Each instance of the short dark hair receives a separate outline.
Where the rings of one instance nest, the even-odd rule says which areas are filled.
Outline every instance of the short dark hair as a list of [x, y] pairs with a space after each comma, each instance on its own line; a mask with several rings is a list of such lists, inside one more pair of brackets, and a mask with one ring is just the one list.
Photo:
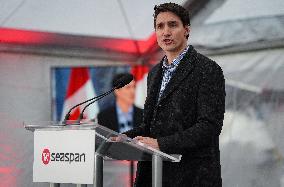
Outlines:
[[[124, 73], [119, 73], [114, 75], [112, 79], [112, 87], [115, 87], [117, 83], [116, 83], [118, 79], [119, 79], [125, 76], [130, 75], [130, 73], [126, 73], [128, 72]], [[134, 80], [135, 82], [135, 79]]]
[[[164, 3], [159, 5], [155, 5], [154, 10], [154, 15], [153, 13], [154, 21], [154, 28], [156, 28], [156, 20], [159, 13], [164, 12], [171, 12], [178, 16], [182, 22], [183, 24], [183, 26], [190, 26], [190, 21], [189, 12], [183, 7], [177, 4], [173, 3], [169, 2], [171, 3]], [[187, 39], [189, 35], [187, 35], [186, 37]]]

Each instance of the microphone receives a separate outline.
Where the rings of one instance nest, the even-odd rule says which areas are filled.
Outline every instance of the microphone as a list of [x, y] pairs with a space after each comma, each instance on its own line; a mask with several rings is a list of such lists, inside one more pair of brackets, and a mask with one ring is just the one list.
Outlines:
[[89, 103], [85, 106], [80, 114], [79, 118], [78, 119], [79, 122], [82, 118], [83, 120], [83, 114], [87, 107], [99, 100], [108, 95], [116, 89], [119, 89], [125, 86], [130, 83], [133, 79], [133, 76], [131, 74], [127, 74], [122, 77], [116, 80], [114, 83], [115, 86], [109, 91], [99, 96], [93, 101]]
[[80, 115], [78, 120], [81, 120], [83, 117], [83, 113], [88, 106], [99, 100], [107, 95], [108, 95], [116, 89], [122, 88], [123, 87], [128, 84], [133, 80], [133, 76], [130, 74], [128, 74], [116, 80], [113, 85], [114, 85], [112, 89], [100, 95], [87, 100], [76, 105], [69, 109], [69, 110], [65, 116], [65, 117], [62, 123], [65, 124], [66, 124], [67, 119], [68, 120], [73, 109], [79, 106], [88, 102], [92, 101], [92, 102], [86, 105], [83, 109]]
[[128, 84], [133, 80], [133, 76], [131, 74], [127, 74], [123, 76], [115, 81], [114, 84], [115, 89], [118, 89], [123, 87]]

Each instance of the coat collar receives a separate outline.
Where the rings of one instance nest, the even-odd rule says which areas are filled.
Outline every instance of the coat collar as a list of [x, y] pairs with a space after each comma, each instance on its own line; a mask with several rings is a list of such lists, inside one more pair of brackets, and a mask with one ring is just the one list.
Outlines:
[[[193, 47], [194, 46], [190, 46], [188, 50], [183, 58], [180, 62], [172, 77], [170, 81], [166, 87], [159, 101], [160, 102], [167, 97], [170, 93], [174, 91], [177, 86], [182, 82], [193, 69], [194, 66], [196, 62], [196, 55], [197, 53]], [[156, 85], [160, 85], [158, 84], [153, 84]], [[153, 80], [157, 80], [156, 78]], [[160, 79], [159, 79], [160, 81], [162, 80]], [[159, 88], [158, 91], [160, 88], [159, 86]], [[159, 68], [161, 69], [163, 68]], [[159, 70], [161, 71], [163, 70]], [[161, 63], [162, 65], [162, 62]]]
[[148, 76], [149, 81], [148, 79], [147, 92], [147, 96], [144, 107], [144, 120], [147, 120], [143, 122], [145, 122], [150, 119], [153, 114], [154, 108], [157, 103], [157, 98], [160, 87], [162, 74], [162, 63], [159, 63], [153, 68]]

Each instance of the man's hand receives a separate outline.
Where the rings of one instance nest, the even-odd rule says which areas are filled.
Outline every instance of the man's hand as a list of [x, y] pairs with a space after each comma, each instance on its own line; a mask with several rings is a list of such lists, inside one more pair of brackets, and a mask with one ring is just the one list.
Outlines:
[[122, 142], [126, 140], [127, 138], [128, 137], [124, 134], [121, 134], [115, 137], [111, 137], [109, 138], [111, 141]]
[[157, 141], [158, 140], [153, 138], [147, 137], [138, 136], [133, 139], [136, 140], [155, 149], [159, 150], [159, 146]]

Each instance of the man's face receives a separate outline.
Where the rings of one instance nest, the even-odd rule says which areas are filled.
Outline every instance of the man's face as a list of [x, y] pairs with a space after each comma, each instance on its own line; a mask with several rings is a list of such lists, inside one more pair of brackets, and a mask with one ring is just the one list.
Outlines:
[[163, 12], [159, 13], [156, 19], [155, 31], [156, 33], [158, 45], [166, 52], [174, 53], [178, 53], [182, 51], [186, 45], [187, 41], [186, 36], [189, 32], [189, 27], [187, 26], [183, 26], [182, 22], [178, 16], [171, 12]]
[[123, 87], [119, 89], [115, 90], [116, 100], [119, 100], [120, 102], [124, 102], [128, 104], [133, 104], [135, 99], [135, 90], [136, 84], [135, 86], [135, 81], [131, 81], [130, 83]]

